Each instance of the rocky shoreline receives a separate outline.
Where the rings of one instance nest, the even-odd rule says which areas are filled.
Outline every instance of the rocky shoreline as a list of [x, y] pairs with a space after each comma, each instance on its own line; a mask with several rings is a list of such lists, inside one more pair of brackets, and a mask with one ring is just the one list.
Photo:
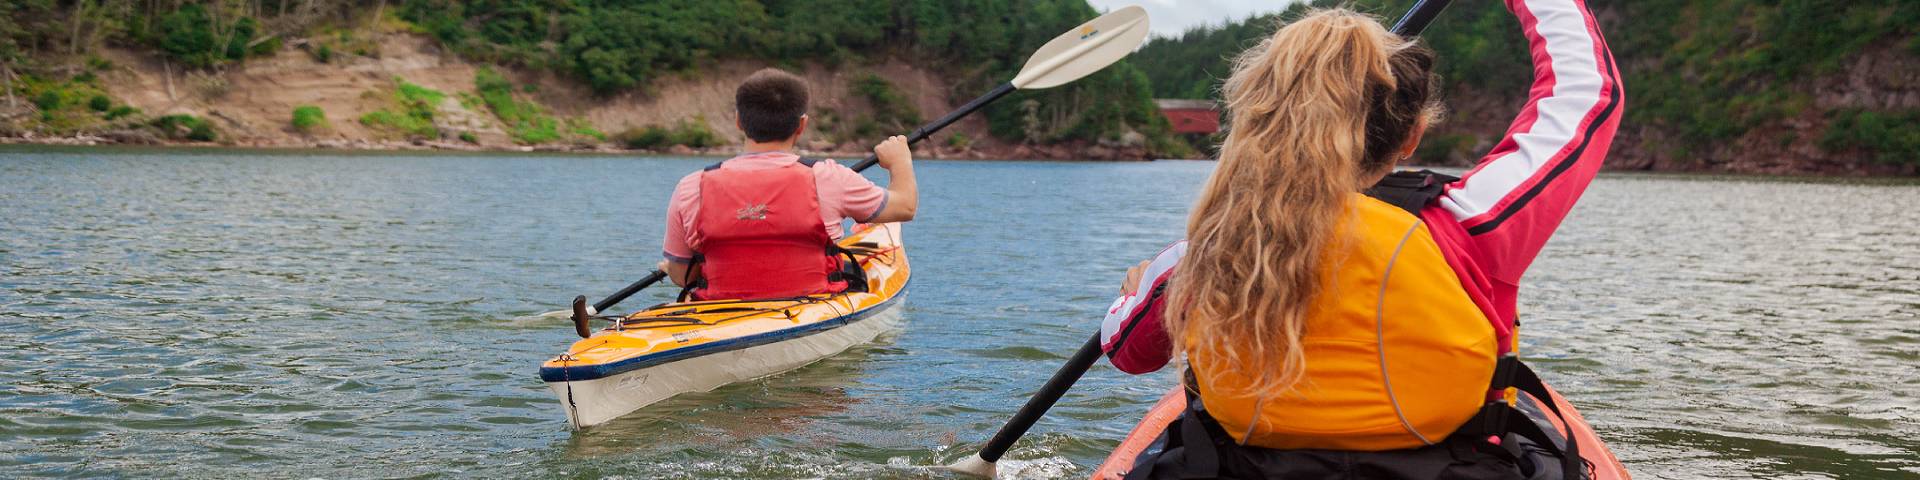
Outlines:
[[[18, 136], [0, 136], [0, 145], [107, 146], [135, 146], [293, 150], [398, 151], [624, 154], [724, 157], [739, 151], [737, 146], [695, 148], [679, 145], [664, 149], [627, 149], [608, 143], [590, 143], [496, 146], [444, 140], [416, 140], [412, 141], [321, 139], [297, 141], [269, 140], [206, 142], [178, 141], [163, 139], [145, 130], [122, 130], [67, 136], [41, 136], [28, 132]], [[1146, 148], [1109, 146], [1077, 142], [1049, 145], [991, 145], [969, 148], [941, 147], [927, 142], [914, 147], [917, 158], [973, 160], [1153, 161]], [[856, 149], [851, 145], [814, 144], [800, 150], [803, 155], [839, 159], [864, 158], [869, 152]]]

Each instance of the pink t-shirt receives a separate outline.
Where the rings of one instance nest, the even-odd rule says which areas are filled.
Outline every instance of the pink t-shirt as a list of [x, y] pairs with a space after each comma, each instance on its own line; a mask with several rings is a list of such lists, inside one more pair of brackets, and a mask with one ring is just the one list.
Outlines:
[[[871, 219], [884, 209], [889, 192], [851, 169], [828, 159], [814, 164], [812, 169], [816, 183], [822, 226], [831, 238], [838, 239], [843, 236], [842, 219], [849, 218], [864, 222]], [[668, 209], [663, 251], [666, 259], [681, 263], [689, 262], [695, 253], [690, 246], [693, 219], [698, 217], [701, 172], [695, 172], [682, 178], [674, 190]], [[774, 151], [741, 155], [725, 161], [720, 169], [757, 170], [776, 168], [799, 160], [799, 156], [786, 152]]]

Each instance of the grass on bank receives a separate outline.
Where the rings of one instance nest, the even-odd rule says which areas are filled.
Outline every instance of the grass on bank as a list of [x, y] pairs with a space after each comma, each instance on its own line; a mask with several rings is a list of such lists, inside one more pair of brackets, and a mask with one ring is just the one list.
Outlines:
[[15, 126], [53, 135], [68, 135], [111, 128], [132, 127], [130, 116], [137, 114], [139, 110], [130, 106], [115, 103], [98, 81], [91, 68], [64, 79], [59, 79], [31, 74], [21, 74], [13, 79], [11, 93], [18, 102], [31, 105], [35, 113], [20, 120]]
[[[544, 144], [565, 139], [606, 141], [607, 135], [595, 129], [582, 118], [568, 118], [564, 123], [554, 117], [536, 102], [516, 98], [514, 84], [504, 76], [490, 68], [481, 68], [475, 74], [475, 84], [479, 101], [501, 121], [510, 137], [521, 144]], [[526, 92], [536, 92], [536, 86], [529, 84], [520, 89]]]
[[381, 134], [411, 139], [439, 139], [441, 135], [434, 121], [440, 104], [447, 97], [442, 92], [395, 78], [396, 87], [391, 97], [390, 107], [362, 115], [359, 119], [360, 123]]

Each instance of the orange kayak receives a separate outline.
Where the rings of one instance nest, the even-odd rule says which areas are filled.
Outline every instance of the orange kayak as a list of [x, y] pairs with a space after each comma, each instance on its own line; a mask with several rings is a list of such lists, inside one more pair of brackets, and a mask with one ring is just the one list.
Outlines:
[[[1549, 386], [1547, 392], [1572, 425], [1566, 425], [1541, 409], [1536, 398], [1521, 392], [1521, 408], [1528, 416], [1544, 420], [1559, 434], [1577, 439], [1581, 455], [1591, 467], [1591, 478], [1595, 480], [1626, 480], [1631, 478], [1627, 470], [1574, 407]], [[1114, 480], [1122, 478], [1135, 464], [1136, 460], [1154, 446], [1156, 441], [1173, 421], [1180, 417], [1186, 408], [1186, 399], [1181, 387], [1175, 387], [1163, 396], [1096, 470], [1090, 478], [1094, 480]]]

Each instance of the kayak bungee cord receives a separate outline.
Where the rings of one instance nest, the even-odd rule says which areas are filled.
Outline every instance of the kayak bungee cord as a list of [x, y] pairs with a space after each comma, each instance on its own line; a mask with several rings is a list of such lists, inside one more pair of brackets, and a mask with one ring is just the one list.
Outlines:
[[[724, 305], [736, 303], [765, 303], [788, 302], [779, 306], [755, 307], [726, 307], [704, 310], [693, 308], [673, 311], [660, 316], [640, 316], [642, 312], [629, 317], [597, 316], [592, 318], [609, 320], [615, 323], [601, 330], [621, 331], [690, 326], [711, 326], [737, 320], [755, 317], [760, 313], [776, 311], [784, 312], [791, 318], [790, 309], [797, 307], [815, 304], [821, 304], [833, 309], [836, 317], [843, 316], [850, 313], [834, 303], [834, 300], [846, 300], [846, 294], [837, 294], [827, 297], [797, 297], [789, 299], [767, 300], [721, 300], [707, 305]], [[744, 314], [715, 320], [705, 320], [682, 316], [693, 314], [711, 314], [720, 312], [744, 312]]]

